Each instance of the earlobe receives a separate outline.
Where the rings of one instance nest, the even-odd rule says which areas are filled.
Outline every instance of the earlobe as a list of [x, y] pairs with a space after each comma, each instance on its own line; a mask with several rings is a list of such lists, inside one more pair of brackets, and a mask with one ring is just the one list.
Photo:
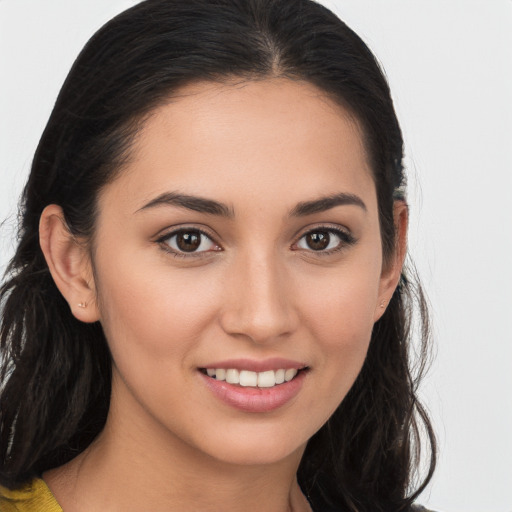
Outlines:
[[380, 281], [378, 301], [378, 305], [375, 311], [374, 321], [378, 321], [383, 314], [399, 282], [407, 250], [408, 211], [408, 207], [406, 202], [402, 200], [398, 200], [394, 202], [394, 207], [395, 245], [394, 252], [390, 260], [383, 269]]
[[69, 305], [72, 313], [78, 320], [89, 323], [99, 320], [99, 312], [95, 301], [96, 296], [90, 258], [85, 245], [76, 240], [67, 227], [61, 207], [53, 204], [46, 207], [41, 215], [39, 229], [40, 245], [55, 284]]

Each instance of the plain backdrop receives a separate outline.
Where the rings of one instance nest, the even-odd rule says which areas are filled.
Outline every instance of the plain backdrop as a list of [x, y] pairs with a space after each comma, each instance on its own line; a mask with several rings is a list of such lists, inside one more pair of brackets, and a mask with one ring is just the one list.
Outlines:
[[[437, 356], [421, 393], [431, 411], [439, 438], [440, 458], [435, 479], [420, 501], [441, 512], [512, 512], [512, 503], [512, 259], [512, 0], [323, 0], [368, 43], [386, 69], [405, 137], [411, 211], [410, 250], [431, 300]], [[11, 258], [16, 217], [16, 203], [29, 170], [32, 156], [60, 87], [76, 55], [91, 34], [116, 13], [138, 2], [130, 0], [0, 0], [0, 219], [7, 219], [0, 233], [0, 268]]]

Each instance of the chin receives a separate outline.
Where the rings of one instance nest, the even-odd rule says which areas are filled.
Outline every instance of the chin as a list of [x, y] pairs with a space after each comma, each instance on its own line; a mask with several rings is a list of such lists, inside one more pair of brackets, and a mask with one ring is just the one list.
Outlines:
[[227, 429], [214, 438], [203, 438], [200, 443], [195, 444], [195, 448], [207, 455], [223, 463], [242, 466], [251, 466], [276, 464], [291, 457], [295, 457], [300, 460], [308, 440], [303, 434], [295, 433], [273, 432], [264, 428], [255, 433], [249, 429], [231, 430]]
[[303, 445], [285, 448], [282, 444], [278, 445], [275, 443], [267, 443], [264, 445], [256, 445], [248, 441], [234, 444], [228, 449], [227, 446], [216, 458], [224, 463], [240, 466], [251, 466], [272, 465], [277, 464], [292, 457], [296, 457], [300, 459], [305, 448], [305, 442]]

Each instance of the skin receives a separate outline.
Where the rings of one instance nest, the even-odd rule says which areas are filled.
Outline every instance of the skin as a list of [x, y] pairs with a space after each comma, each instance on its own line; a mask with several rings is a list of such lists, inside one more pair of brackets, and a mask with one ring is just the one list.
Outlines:
[[[154, 112], [137, 138], [129, 164], [119, 177], [100, 192], [97, 226], [92, 247], [68, 236], [59, 206], [49, 205], [41, 218], [41, 244], [56, 283], [79, 321], [101, 321], [113, 356], [112, 400], [106, 428], [86, 451], [66, 465], [43, 476], [66, 512], [89, 510], [266, 510], [271, 511], [310, 510], [294, 478], [307, 440], [323, 425], [350, 389], [364, 362], [374, 322], [381, 316], [398, 280], [405, 251], [407, 207], [398, 202], [394, 210], [398, 238], [396, 255], [384, 266], [375, 187], [356, 120], [310, 84], [280, 79], [253, 82], [220, 84], [202, 83], [184, 88], [176, 98]], [[308, 367], [300, 392], [284, 406], [267, 413], [244, 412], [223, 403], [208, 390], [199, 371], [211, 362], [235, 358], [262, 360], [279, 357], [301, 362]], [[170, 192], [211, 199], [224, 205], [229, 216], [206, 213], [171, 204], [145, 205]], [[168, 251], [174, 240], [161, 238], [177, 228], [199, 228], [207, 234], [200, 251], [184, 257]], [[342, 193], [358, 197], [363, 204], [342, 204], [309, 215], [295, 215], [298, 204]], [[305, 233], [340, 229], [352, 237], [353, 244], [329, 231], [332, 250], [315, 251], [308, 245]]]

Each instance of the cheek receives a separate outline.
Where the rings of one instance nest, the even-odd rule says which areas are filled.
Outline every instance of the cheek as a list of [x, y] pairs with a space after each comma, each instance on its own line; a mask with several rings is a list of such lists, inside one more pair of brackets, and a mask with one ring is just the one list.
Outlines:
[[302, 314], [305, 318], [304, 323], [314, 329], [315, 338], [335, 349], [341, 345], [348, 347], [365, 342], [371, 334], [379, 287], [379, 265], [362, 265], [350, 266], [335, 273], [331, 273], [320, 280], [316, 279], [314, 285], [312, 281], [309, 286], [305, 286], [300, 295], [301, 308]]
[[372, 297], [365, 293], [357, 293], [357, 291], [347, 288], [332, 296], [329, 301], [325, 296], [323, 307], [319, 303], [310, 305], [308, 312], [311, 333], [317, 347], [317, 354], [322, 360], [322, 366], [326, 369], [327, 381], [335, 382], [334, 386], [341, 385], [342, 389], [352, 384], [360, 370], [367, 352], [373, 326], [373, 316]]
[[98, 291], [102, 325], [114, 356], [119, 345], [138, 351], [146, 357], [157, 359], [174, 359], [198, 340], [199, 335], [214, 314], [216, 301], [214, 290], [215, 286], [210, 280], [205, 281], [197, 276], [201, 269], [192, 269], [194, 276], [186, 271], [177, 271], [165, 265], [155, 265], [154, 261], [145, 266], [140, 258], [136, 263], [131, 258], [120, 256], [115, 259], [115, 265], [101, 265], [103, 272], [97, 278], [101, 286]]
[[[333, 412], [348, 392], [360, 371], [367, 353], [374, 323], [373, 319], [378, 296], [379, 274], [378, 257], [376, 265], [354, 265], [331, 276], [322, 283], [317, 280], [316, 292], [304, 293], [300, 296], [303, 325], [308, 326], [310, 335], [315, 345], [315, 359], [322, 374], [320, 394], [331, 399], [323, 405], [329, 408], [329, 414]], [[320, 404], [313, 402], [310, 407], [319, 408]]]

